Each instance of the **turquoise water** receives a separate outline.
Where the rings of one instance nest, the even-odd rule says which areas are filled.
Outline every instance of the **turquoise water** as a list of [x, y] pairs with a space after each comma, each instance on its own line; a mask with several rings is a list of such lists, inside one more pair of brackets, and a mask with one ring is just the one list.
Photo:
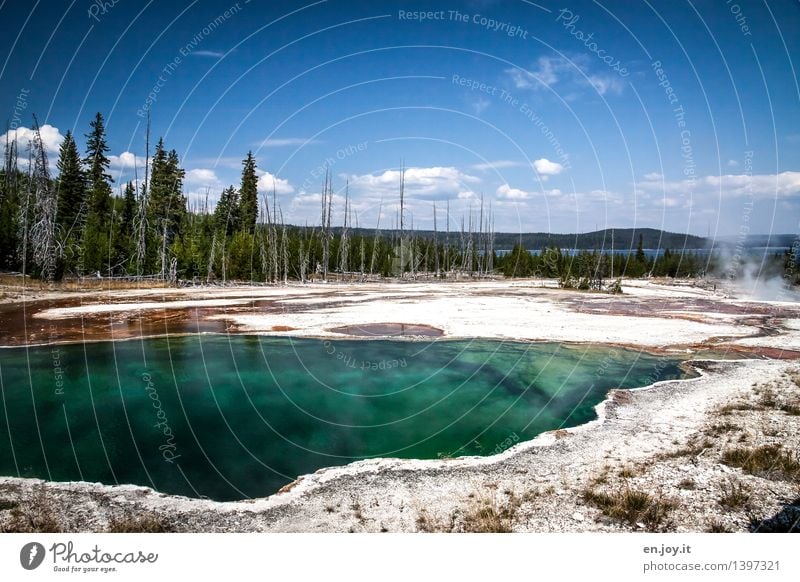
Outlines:
[[299, 475], [369, 457], [433, 458], [492, 454], [548, 430], [583, 423], [595, 417], [593, 408], [612, 387], [632, 387], [683, 376], [677, 361], [626, 350], [485, 341], [331, 341], [240, 336], [190, 336], [177, 338], [0, 349], [2, 404], [0, 411], [0, 474], [64, 481], [79, 480], [146, 485], [166, 493], [225, 500], [267, 496]]

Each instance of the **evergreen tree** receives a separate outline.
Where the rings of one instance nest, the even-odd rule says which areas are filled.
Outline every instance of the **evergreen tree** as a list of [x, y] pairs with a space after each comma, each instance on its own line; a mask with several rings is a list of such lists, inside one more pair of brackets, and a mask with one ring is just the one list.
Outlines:
[[110, 184], [113, 180], [108, 173], [110, 162], [106, 154], [110, 151], [106, 141], [103, 116], [98, 112], [95, 118], [90, 124], [90, 133], [86, 135], [87, 141], [86, 147], [87, 153], [84, 161], [88, 183], [88, 209], [86, 223], [82, 237], [81, 247], [83, 260], [78, 262], [78, 271], [85, 269], [91, 272], [106, 273], [110, 258], [109, 234], [111, 227], [111, 216], [112, 204]]
[[0, 177], [0, 268], [15, 270], [19, 268], [19, 256], [17, 252], [19, 242], [17, 237], [19, 229], [18, 219], [19, 209], [19, 185], [21, 181], [21, 175], [17, 167], [17, 143], [8, 138], [9, 134], [7, 130], [2, 173]]
[[232, 185], [222, 192], [220, 199], [216, 206], [214, 213], [214, 222], [217, 232], [222, 233], [227, 236], [232, 234], [241, 228], [239, 203], [239, 197], [238, 193]]
[[80, 231], [79, 221], [85, 211], [86, 195], [86, 177], [83, 170], [79, 152], [75, 141], [70, 131], [67, 131], [59, 152], [57, 167], [59, 174], [56, 185], [58, 205], [57, 217], [65, 237], [71, 238]]
[[132, 236], [137, 203], [135, 190], [132, 182], [127, 182], [123, 199], [123, 206], [121, 220], [121, 225], [124, 232], [131, 236]]
[[258, 200], [257, 187], [256, 164], [252, 152], [248, 152], [247, 157], [243, 162], [243, 168], [240, 192], [240, 200], [239, 204], [241, 224], [241, 229], [248, 233], [254, 233], [258, 212]]
[[90, 124], [91, 132], [86, 135], [87, 141], [87, 154], [84, 162], [87, 167], [87, 172], [90, 194], [90, 211], [95, 212], [103, 226], [108, 221], [111, 208], [111, 189], [110, 184], [113, 180], [108, 172], [110, 161], [106, 155], [110, 150], [106, 142], [104, 122], [102, 114], [98, 112], [95, 118]]
[[174, 149], [167, 153], [162, 137], [157, 144], [152, 163], [152, 170], [150, 182], [149, 203], [150, 224], [157, 230], [160, 237], [163, 230], [166, 230], [169, 243], [179, 231], [182, 220], [186, 210], [186, 201], [182, 193], [183, 181], [186, 172], [180, 167], [177, 153]]

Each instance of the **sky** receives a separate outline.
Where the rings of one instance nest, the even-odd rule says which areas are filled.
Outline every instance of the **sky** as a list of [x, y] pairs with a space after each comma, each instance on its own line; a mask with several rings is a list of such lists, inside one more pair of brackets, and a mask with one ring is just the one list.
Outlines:
[[725, 0], [560, 1], [492, 0], [411, 2], [207, 0], [168, 2], [121, 0], [0, 0], [0, 100], [8, 125], [2, 140], [17, 138], [23, 153], [36, 114], [53, 168], [61, 139], [69, 129], [83, 149], [90, 121], [99, 110], [106, 118], [115, 189], [144, 175], [146, 124], [151, 123], [151, 146], [160, 137], [179, 153], [186, 172], [185, 192], [192, 205], [212, 207], [224, 187], [239, 184], [243, 157], [251, 150], [257, 159], [261, 195], [275, 194], [287, 223], [318, 224], [322, 182], [329, 171], [335, 191], [334, 222], [342, 223], [345, 195], [350, 198], [353, 224], [390, 229], [397, 221], [401, 167], [405, 167], [406, 226], [433, 229], [435, 207], [438, 229], [455, 229], [490, 206], [496, 231], [573, 233], [606, 228], [650, 227], [705, 236], [738, 236], [757, 233], [800, 234], [800, 2]]

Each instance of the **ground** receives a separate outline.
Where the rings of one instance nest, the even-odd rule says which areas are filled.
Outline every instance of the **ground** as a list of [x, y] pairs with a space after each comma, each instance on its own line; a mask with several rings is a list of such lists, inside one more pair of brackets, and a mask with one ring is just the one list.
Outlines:
[[301, 477], [274, 496], [229, 504], [162, 495], [147, 488], [80, 483], [48, 483], [10, 477], [0, 478], [0, 530], [119, 531], [762, 531], [787, 530], [797, 520], [800, 474], [800, 308], [796, 303], [752, 301], [723, 286], [689, 281], [623, 281], [623, 296], [558, 290], [551, 281], [487, 281], [293, 285], [286, 287], [163, 288], [80, 291], [7, 289], [0, 310], [0, 345], [115, 339], [179, 333], [257, 333], [313, 337], [373, 337], [373, 333], [402, 334], [411, 342], [418, 335], [441, 335], [446, 338], [486, 337], [512, 340], [607, 343], [690, 357], [699, 378], [664, 382], [636, 391], [613, 391], [598, 408], [598, 420], [576, 428], [548, 433], [494, 456], [422, 461], [387, 459], [363, 461]]

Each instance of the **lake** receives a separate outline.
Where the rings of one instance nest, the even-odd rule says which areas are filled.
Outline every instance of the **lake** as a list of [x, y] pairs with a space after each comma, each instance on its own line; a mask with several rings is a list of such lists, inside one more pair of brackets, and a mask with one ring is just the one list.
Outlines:
[[596, 417], [593, 409], [612, 387], [638, 387], [660, 380], [684, 377], [677, 360], [621, 349], [477, 340], [328, 340], [209, 335], [170, 338], [2, 349], [0, 353], [2, 408], [0, 415], [0, 474], [63, 481], [77, 480], [146, 485], [165, 493], [224, 500], [267, 496], [300, 475], [326, 467], [372, 457], [435, 458], [494, 454], [546, 431], [584, 423]]

